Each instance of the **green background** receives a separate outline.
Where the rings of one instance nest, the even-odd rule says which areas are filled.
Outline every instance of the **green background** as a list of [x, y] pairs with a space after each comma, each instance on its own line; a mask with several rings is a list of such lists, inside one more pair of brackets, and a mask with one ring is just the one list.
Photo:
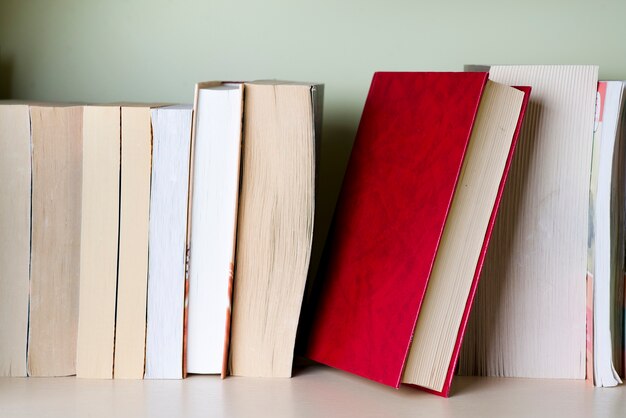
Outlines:
[[28, 99], [52, 101], [130, 101], [191, 102], [194, 82], [205, 80], [244, 80], [270, 78], [323, 82], [326, 86], [320, 179], [318, 225], [323, 232], [328, 224], [371, 77], [376, 70], [462, 70], [464, 64], [488, 63], [511, 64], [600, 64], [600, 77], [626, 79], [626, 1], [533, 0], [374, 1], [370, 0], [266, 1], [152, 0], [0, 0], [0, 98]]

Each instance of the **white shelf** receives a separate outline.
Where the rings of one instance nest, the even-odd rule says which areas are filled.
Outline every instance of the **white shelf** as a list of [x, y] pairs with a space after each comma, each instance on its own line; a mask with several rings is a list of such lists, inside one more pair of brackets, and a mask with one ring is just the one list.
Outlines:
[[193, 376], [184, 380], [146, 380], [142, 381], [120, 380], [90, 380], [73, 378], [0, 378], [0, 417], [168, 417], [325, 417], [455, 417], [603, 417], [626, 417], [626, 387], [608, 388], [594, 388], [584, 381], [455, 377], [452, 396], [446, 399], [408, 387], [395, 390], [346, 373], [320, 366], [310, 366], [300, 370], [292, 379], [261, 379], [230, 377], [222, 381], [216, 376]]

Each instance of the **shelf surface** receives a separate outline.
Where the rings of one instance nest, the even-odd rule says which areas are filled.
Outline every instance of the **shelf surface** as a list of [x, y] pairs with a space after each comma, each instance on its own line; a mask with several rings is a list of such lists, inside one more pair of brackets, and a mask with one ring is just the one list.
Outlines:
[[216, 376], [192, 376], [184, 380], [90, 380], [73, 378], [0, 378], [0, 417], [169, 417], [364, 417], [534, 417], [626, 417], [626, 387], [608, 388], [594, 388], [584, 381], [455, 377], [451, 398], [446, 399], [409, 387], [402, 387], [397, 390], [339, 371], [316, 365], [299, 370], [292, 379], [263, 379], [232, 377], [222, 380]]

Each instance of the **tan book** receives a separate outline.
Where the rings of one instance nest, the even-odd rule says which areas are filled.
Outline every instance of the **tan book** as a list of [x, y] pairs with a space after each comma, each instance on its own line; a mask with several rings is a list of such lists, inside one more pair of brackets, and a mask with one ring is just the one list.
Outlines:
[[30, 118], [28, 105], [20, 104], [0, 104], [0, 180], [0, 245], [0, 376], [27, 376], [26, 364], [30, 267], [31, 203], [31, 187]]
[[291, 377], [294, 344], [311, 252], [314, 215], [316, 148], [319, 132], [316, 128], [316, 118], [321, 117], [321, 85], [273, 82], [255, 82], [245, 84], [242, 173], [239, 209], [231, 336], [231, 373], [238, 376]]
[[142, 379], [144, 374], [146, 326], [146, 307], [148, 268], [148, 243], [151, 167], [151, 145], [152, 140], [150, 106], [121, 106], [121, 171], [119, 244], [117, 313], [115, 339], [114, 378]]
[[50, 106], [31, 106], [32, 139], [32, 234], [30, 315], [28, 361], [29, 376], [63, 376], [75, 374], [76, 346], [78, 319], [80, 253], [81, 196], [82, 176], [82, 128], [83, 108], [79, 106], [62, 107]]
[[120, 106], [85, 106], [83, 113], [83, 163], [82, 208], [79, 317], [76, 366], [78, 377], [112, 379], [114, 344], [117, 272], [119, 211], [120, 141]]

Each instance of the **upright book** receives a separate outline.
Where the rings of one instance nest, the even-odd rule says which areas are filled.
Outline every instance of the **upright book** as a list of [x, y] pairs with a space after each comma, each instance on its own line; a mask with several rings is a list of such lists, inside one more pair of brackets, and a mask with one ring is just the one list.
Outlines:
[[460, 374], [547, 378], [585, 378], [586, 283], [589, 193], [594, 117], [598, 67], [579, 65], [557, 66], [523, 65], [519, 66], [492, 66], [489, 74], [490, 80], [512, 85], [532, 85], [533, 93], [508, 187], [503, 197], [500, 214], [495, 225], [489, 252], [486, 258], [473, 316], [468, 329], [459, 368]]
[[242, 175], [238, 219], [236, 263], [234, 285], [230, 359], [231, 372], [235, 375], [265, 377], [291, 377], [295, 339], [311, 253], [314, 216], [316, 162], [320, 137], [322, 85], [273, 81], [245, 83]]
[[32, 146], [32, 233], [29, 332], [28, 347], [28, 370], [30, 376], [66, 376], [76, 374], [76, 348], [78, 321], [79, 297], [82, 161], [83, 108], [79, 106], [50, 106], [31, 106]]
[[236, 228], [239, 191], [243, 104], [243, 83], [202, 82], [197, 84], [195, 93], [191, 176], [192, 180], [189, 207], [189, 280], [186, 349], [186, 373], [227, 374], [230, 330], [232, 285], [234, 265]]
[[181, 379], [183, 374], [183, 321], [185, 290], [185, 277], [187, 210], [189, 179], [189, 168], [192, 110], [189, 105], [177, 105], [152, 109], [153, 152], [151, 180], [147, 310], [145, 379]]
[[119, 250], [114, 365], [114, 378], [143, 379], [145, 364], [146, 318], [148, 265], [150, 190], [152, 154], [151, 106], [147, 105], [121, 106], [121, 163]]
[[80, 284], [76, 368], [78, 377], [111, 379], [113, 375], [113, 367], [118, 256], [120, 151], [120, 106], [85, 106], [83, 112], [83, 156], [81, 241], [80, 264]]
[[23, 104], [0, 103], [0, 180], [0, 246], [0, 376], [27, 376], [26, 363], [29, 293], [30, 262], [31, 212], [31, 133], [29, 107]]
[[589, 199], [588, 277], [588, 312], [587, 325], [588, 339], [587, 378], [593, 381], [596, 386], [615, 386], [622, 382], [618, 373], [622, 366], [623, 310], [624, 247], [623, 216], [624, 205], [623, 198], [623, 159], [620, 155], [624, 149], [623, 139], [624, 99], [624, 83], [620, 81], [598, 82]]
[[307, 353], [312, 359], [394, 387], [407, 382], [447, 397], [477, 283], [529, 92], [528, 88], [516, 89], [487, 80], [487, 73], [376, 73], [371, 85], [348, 166], [326, 250], [327, 263], [320, 269], [322, 291], [313, 318]]

